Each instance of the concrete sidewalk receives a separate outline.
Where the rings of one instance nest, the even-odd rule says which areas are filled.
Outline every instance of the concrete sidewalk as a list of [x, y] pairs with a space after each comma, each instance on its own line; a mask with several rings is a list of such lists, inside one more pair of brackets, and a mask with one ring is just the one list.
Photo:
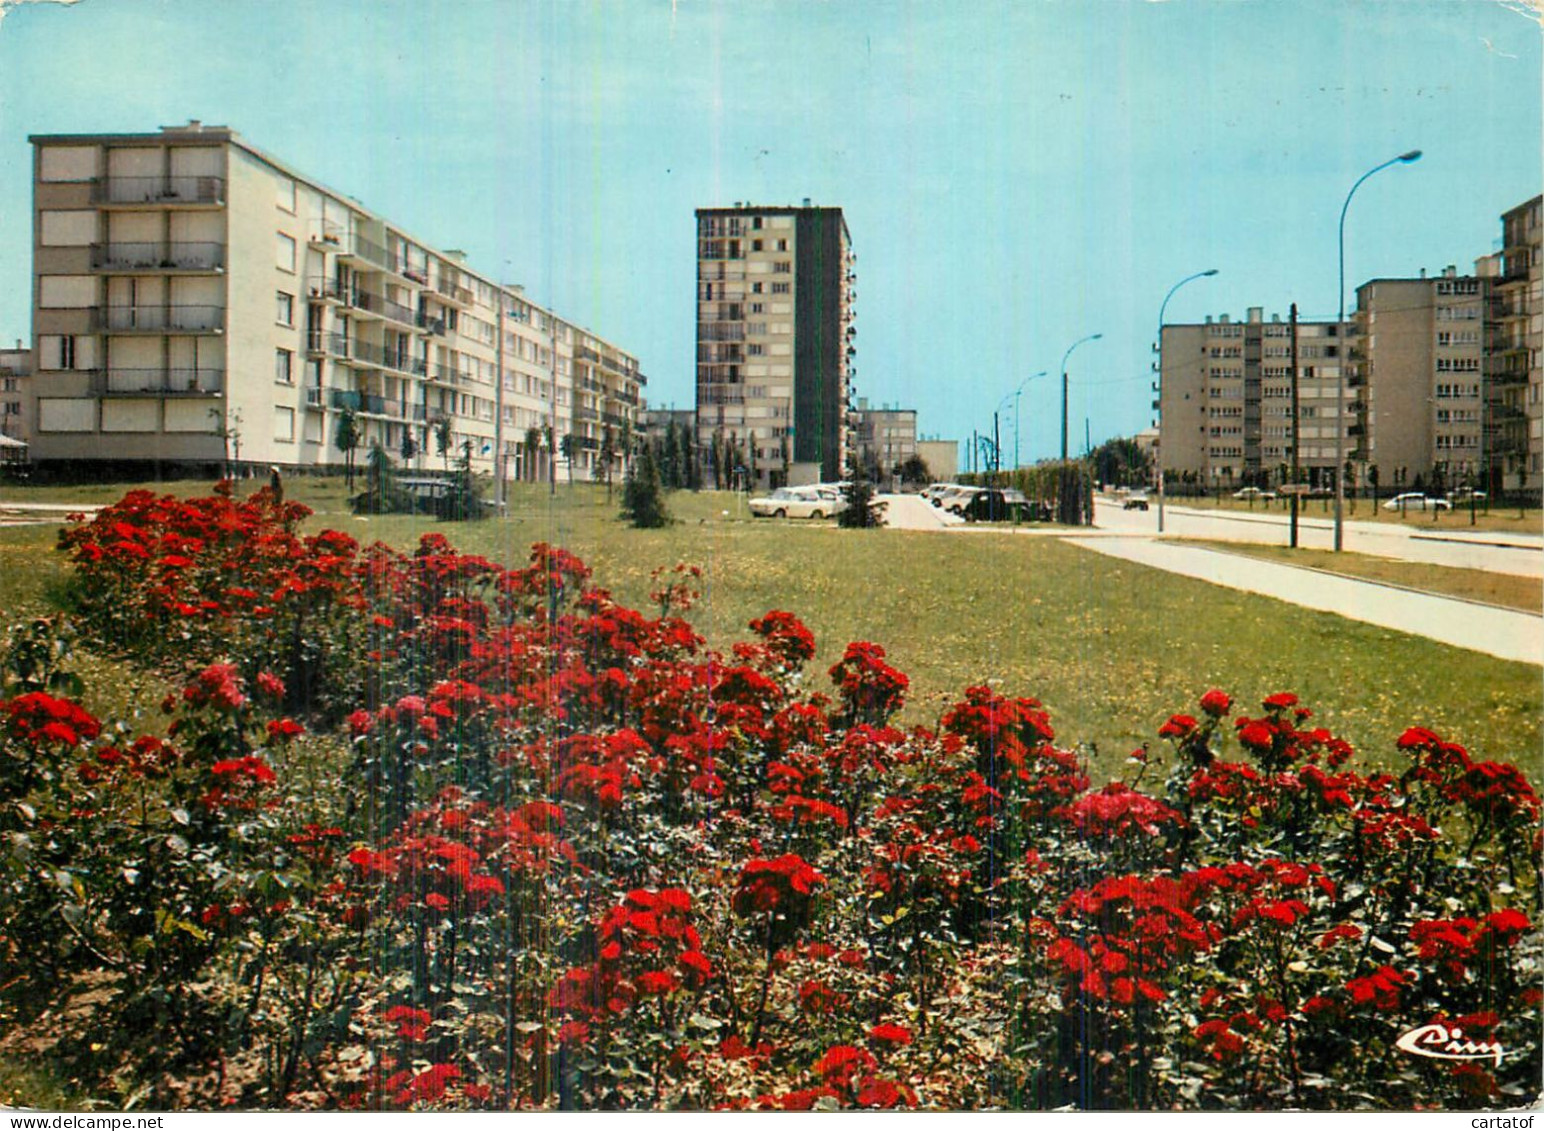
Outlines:
[[1513, 661], [1544, 666], [1544, 618], [1531, 614], [1379, 584], [1147, 537], [1073, 537], [1066, 540], [1088, 550], [1230, 588], [1250, 592]]

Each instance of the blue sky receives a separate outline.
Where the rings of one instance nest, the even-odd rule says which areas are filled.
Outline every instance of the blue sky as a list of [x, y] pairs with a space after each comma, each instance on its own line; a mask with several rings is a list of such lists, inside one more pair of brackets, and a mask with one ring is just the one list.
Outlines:
[[[1337, 217], [1347, 189], [1364, 170], [1417, 146], [1425, 159], [1384, 172], [1359, 190], [1348, 221], [1348, 294], [1360, 279], [1471, 264], [1498, 244], [1500, 212], [1541, 191], [1541, 35], [1537, 16], [1494, 0], [949, 2], [641, 0], [495, 3], [490, 0], [85, 0], [72, 5], [0, 2], [0, 340], [29, 336], [30, 132], [143, 131], [193, 118], [234, 127], [252, 142], [440, 246], [466, 248], [475, 267], [513, 283], [640, 356], [652, 404], [692, 403], [694, 208], [735, 202], [836, 204], [845, 210], [858, 256], [858, 394], [917, 408], [923, 432], [965, 439], [1027, 375], [1055, 368], [1073, 340], [1102, 332], [1073, 356], [1070, 416], [1076, 449], [1088, 418], [1094, 442], [1150, 424], [1149, 350], [1163, 293], [1182, 276], [1216, 266], [1220, 276], [1190, 284], [1169, 305], [1171, 322], [1259, 305], [1283, 315], [1294, 299], [1308, 316], [1335, 311]], [[1020, 450], [1027, 461], [1059, 449], [1059, 382], [1052, 376], [1024, 386]]]

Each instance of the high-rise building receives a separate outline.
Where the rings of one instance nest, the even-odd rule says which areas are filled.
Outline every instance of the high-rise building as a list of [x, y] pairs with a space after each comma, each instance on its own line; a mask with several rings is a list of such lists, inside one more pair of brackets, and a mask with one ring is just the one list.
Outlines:
[[1490, 279], [1484, 331], [1486, 339], [1484, 456], [1492, 490], [1513, 489], [1521, 483], [1534, 492], [1544, 483], [1544, 369], [1540, 369], [1544, 348], [1544, 245], [1544, 196], [1538, 196], [1502, 214], [1502, 250], [1493, 258], [1495, 271]]
[[848, 414], [849, 389], [855, 372], [854, 311], [855, 258], [842, 209], [808, 205], [801, 207], [744, 205], [697, 210], [697, 326], [696, 393], [698, 440], [701, 451], [731, 450], [747, 480], [757, 487], [839, 480], [851, 454]]
[[635, 358], [468, 267], [461, 252], [439, 249], [250, 145], [232, 130], [193, 122], [154, 133], [34, 136], [34, 339], [37, 369], [31, 393], [34, 462], [85, 461], [206, 469], [225, 462], [310, 469], [343, 463], [337, 424], [352, 411], [365, 448], [377, 442], [400, 461], [435, 467], [469, 450], [474, 468], [512, 478], [546, 476], [565, 461], [576, 475], [593, 475], [602, 451], [629, 452], [644, 382]]
[[1347, 451], [1358, 471], [1358, 483], [1376, 480], [1380, 488], [1420, 487], [1439, 491], [1461, 485], [1477, 485], [1481, 472], [1483, 331], [1486, 279], [1460, 275], [1450, 266], [1435, 278], [1372, 279], [1358, 287], [1352, 346], [1351, 384], [1355, 390], [1353, 440]]
[[[1275, 485], [1287, 479], [1295, 443], [1302, 478], [1314, 485], [1331, 485], [1337, 456], [1337, 431], [1351, 419], [1337, 400], [1345, 337], [1337, 322], [1299, 321], [1297, 325], [1297, 428], [1292, 420], [1292, 323], [1275, 314], [1266, 322], [1261, 307], [1250, 307], [1243, 323], [1222, 315], [1199, 324], [1172, 324], [1161, 327], [1159, 368], [1161, 375], [1161, 437], [1158, 448], [1167, 481], [1174, 487], [1186, 483], [1209, 489], [1245, 483]], [[1346, 388], [1345, 404], [1354, 401], [1355, 389]]]

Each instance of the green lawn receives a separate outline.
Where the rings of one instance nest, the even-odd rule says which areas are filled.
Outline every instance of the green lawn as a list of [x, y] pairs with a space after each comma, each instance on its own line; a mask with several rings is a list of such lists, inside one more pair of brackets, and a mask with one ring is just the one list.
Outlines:
[[[824, 672], [849, 640], [876, 640], [913, 682], [907, 721], [929, 723], [970, 684], [988, 682], [1005, 693], [1034, 695], [1049, 706], [1061, 740], [1094, 743], [1109, 773], [1173, 711], [1193, 711], [1196, 698], [1211, 686], [1224, 687], [1247, 704], [1277, 690], [1295, 690], [1322, 720], [1377, 761], [1393, 761], [1392, 742], [1408, 724], [1426, 725], [1488, 757], [1530, 762], [1540, 743], [1541, 681], [1539, 670], [1096, 555], [1058, 540], [982, 532], [967, 538], [930, 532], [840, 530], [832, 524], [750, 519], [739, 498], [728, 493], [673, 494], [668, 505], [679, 522], [663, 531], [634, 531], [621, 522], [601, 487], [516, 485], [506, 519], [452, 525], [407, 517], [359, 518], [343, 512], [340, 482], [295, 479], [288, 493], [325, 510], [310, 522], [408, 548], [426, 530], [440, 531], [463, 549], [514, 563], [538, 540], [565, 545], [595, 567], [597, 581], [628, 603], [647, 605], [652, 569], [688, 561], [705, 569], [703, 601], [690, 616], [715, 647], [745, 638], [747, 620], [775, 607], [794, 611], [810, 625], [820, 645], [811, 685], [827, 688]], [[50, 529], [0, 529], [0, 608], [12, 613], [43, 605], [61, 572]]]
[[[1344, 517], [1347, 521], [1398, 523], [1428, 528], [1534, 534], [1544, 533], [1544, 513], [1537, 508], [1527, 508], [1520, 512], [1516, 506], [1493, 503], [1487, 513], [1483, 505], [1477, 507], [1472, 528], [1468, 504], [1445, 511], [1386, 511], [1380, 501], [1375, 505], [1368, 499], [1349, 500], [1345, 502]], [[1181, 506], [1201, 510], [1221, 510], [1226, 512], [1263, 513], [1284, 516], [1290, 513], [1289, 500], [1281, 498], [1269, 501], [1236, 500], [1225, 491], [1220, 499], [1209, 496], [1192, 498], [1169, 496], [1166, 501], [1168, 506]], [[1318, 520], [1333, 520], [1334, 498], [1312, 498], [1301, 501], [1299, 515], [1303, 518]]]
[[1197, 544], [1223, 551], [1368, 580], [1384, 582], [1440, 595], [1458, 597], [1534, 613], [1544, 612], [1544, 587], [1538, 579], [1474, 570], [1403, 561], [1356, 553], [1256, 544], [1196, 540]]

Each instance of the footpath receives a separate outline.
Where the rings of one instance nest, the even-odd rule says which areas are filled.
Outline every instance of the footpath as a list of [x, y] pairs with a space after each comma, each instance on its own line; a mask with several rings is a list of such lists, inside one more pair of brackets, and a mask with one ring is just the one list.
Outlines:
[[1272, 597], [1305, 607], [1514, 661], [1544, 666], [1544, 616], [1355, 579], [1144, 536], [1104, 537], [1072, 536], [1068, 542], [1095, 552], [1234, 589]]

